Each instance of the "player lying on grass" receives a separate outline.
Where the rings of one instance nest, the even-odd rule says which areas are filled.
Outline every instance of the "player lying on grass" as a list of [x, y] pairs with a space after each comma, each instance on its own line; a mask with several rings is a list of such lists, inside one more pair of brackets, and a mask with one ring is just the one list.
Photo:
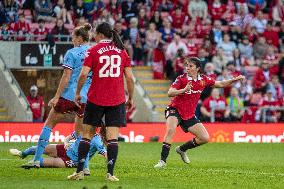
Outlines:
[[175, 133], [176, 127], [179, 125], [185, 133], [190, 132], [196, 137], [191, 140], [176, 148], [176, 152], [180, 155], [184, 163], [191, 163], [186, 153], [187, 150], [197, 147], [201, 145], [209, 142], [209, 135], [206, 129], [201, 122], [196, 118], [195, 113], [196, 107], [202, 92], [206, 87], [210, 87], [223, 88], [229, 86], [235, 82], [239, 81], [244, 79], [245, 77], [241, 75], [237, 77], [227, 80], [221, 81], [217, 81], [205, 75], [201, 74], [201, 64], [199, 58], [192, 57], [185, 59], [186, 73], [179, 76], [171, 86], [168, 92], [168, 97], [173, 97], [169, 106], [165, 109], [166, 125], [166, 133], [165, 135], [161, 153], [161, 158], [158, 163], [153, 167], [157, 168], [161, 168], [166, 166], [166, 160], [168, 156], [171, 147], [172, 139]]
[[[40, 167], [68, 168], [76, 167], [78, 163], [78, 148], [81, 137], [78, 137], [75, 131], [67, 137], [63, 144], [50, 144], [45, 147], [44, 154], [50, 157], [40, 159]], [[89, 155], [88, 153], [87, 159], [84, 165], [84, 175], [90, 175], [89, 166], [89, 161], [94, 155], [97, 152], [102, 155], [106, 158], [106, 149], [104, 146], [104, 142], [99, 134], [95, 134], [91, 141], [90, 150]], [[10, 153], [15, 156], [18, 156], [23, 159], [30, 155], [34, 155], [38, 146], [32, 146], [22, 151], [15, 149], [10, 149]], [[69, 142], [75, 138], [75, 142], [71, 143]]]
[[72, 34], [72, 41], [75, 47], [67, 51], [64, 57], [63, 67], [64, 69], [63, 74], [61, 79], [56, 93], [54, 97], [49, 101], [48, 105], [52, 108], [49, 113], [48, 117], [44, 124], [38, 142], [35, 154], [34, 159], [21, 166], [24, 168], [40, 168], [40, 160], [45, 148], [48, 144], [49, 140], [52, 130], [62, 119], [66, 113], [76, 113], [75, 120], [75, 129], [78, 133], [82, 131], [82, 126], [84, 110], [85, 104], [87, 100], [87, 91], [89, 90], [91, 79], [91, 72], [88, 76], [88, 80], [84, 83], [83, 90], [81, 91], [82, 99], [82, 103], [80, 107], [77, 106], [74, 101], [76, 88], [77, 84], [77, 79], [82, 68], [83, 61], [86, 53], [89, 48], [89, 40], [90, 32], [91, 28], [92, 28], [90, 24], [86, 24], [83, 26], [79, 26], [75, 28]]

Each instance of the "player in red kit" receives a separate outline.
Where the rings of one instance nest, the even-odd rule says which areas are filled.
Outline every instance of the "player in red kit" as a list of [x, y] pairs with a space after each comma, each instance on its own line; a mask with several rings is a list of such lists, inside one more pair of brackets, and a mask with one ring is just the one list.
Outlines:
[[203, 124], [199, 121], [195, 115], [195, 110], [201, 94], [203, 90], [207, 87], [211, 87], [222, 88], [229, 86], [236, 81], [243, 80], [245, 77], [241, 75], [232, 79], [221, 81], [217, 81], [205, 75], [200, 74], [201, 70], [201, 64], [199, 58], [192, 57], [185, 60], [186, 72], [188, 73], [179, 76], [171, 86], [168, 92], [168, 97], [173, 97], [171, 102], [169, 106], [165, 109], [166, 124], [167, 128], [162, 148], [161, 157], [160, 161], [153, 167], [158, 168], [163, 168], [166, 164], [166, 160], [168, 156], [170, 149], [173, 137], [177, 126], [179, 125], [185, 133], [189, 132], [195, 135], [195, 139], [191, 140], [176, 148], [176, 152], [180, 155], [184, 163], [189, 163], [190, 161], [186, 153], [187, 150], [209, 142], [209, 136], [207, 131]]
[[[116, 31], [112, 29], [108, 23], [104, 22], [97, 26], [95, 34], [96, 45], [89, 49], [84, 61], [84, 65], [79, 77], [75, 100], [79, 103], [81, 98], [80, 96], [80, 92], [89, 72], [93, 71], [92, 82], [88, 94], [88, 100], [84, 114], [83, 127], [83, 136], [78, 149], [78, 164], [77, 171], [68, 177], [68, 179], [76, 180], [80, 180], [84, 178], [83, 168], [90, 146], [90, 140], [95, 133], [96, 127], [100, 127], [102, 118], [105, 115], [105, 121], [107, 141], [107, 155], [108, 159], [107, 168], [107, 175], [106, 179], [110, 181], [118, 181], [120, 180], [113, 175], [113, 172], [118, 152], [118, 143], [119, 127], [126, 127], [126, 111], [125, 106], [130, 110], [133, 106], [133, 97], [134, 83], [130, 59], [120, 38]], [[124, 76], [125, 74], [128, 94], [128, 99], [125, 104]]]

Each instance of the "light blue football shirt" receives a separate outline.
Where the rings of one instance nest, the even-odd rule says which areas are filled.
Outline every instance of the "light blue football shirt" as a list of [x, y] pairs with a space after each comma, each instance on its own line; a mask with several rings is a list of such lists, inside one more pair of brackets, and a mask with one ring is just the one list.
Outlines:
[[[97, 134], [95, 134], [90, 143], [90, 149], [89, 153], [87, 157], [87, 160], [84, 166], [84, 168], [88, 167], [88, 163], [89, 159], [91, 159], [97, 151], [100, 154], [104, 154], [106, 153], [106, 149], [103, 143], [101, 136]], [[67, 153], [67, 155], [77, 166], [78, 162], [78, 149], [81, 138], [82, 137], [78, 137], [75, 142], [71, 144], [66, 153]]]
[[[79, 75], [81, 71], [84, 61], [85, 54], [90, 47], [89, 45], [81, 45], [77, 47], [75, 47], [67, 51], [64, 58], [63, 67], [72, 70], [72, 74], [69, 81], [68, 85], [65, 88], [61, 95], [62, 98], [72, 101], [74, 101], [78, 80]], [[87, 95], [89, 88], [91, 84], [91, 78], [92, 76], [91, 71], [88, 76], [87, 80], [82, 89], [80, 94], [82, 98], [81, 102], [86, 104], [87, 100]]]

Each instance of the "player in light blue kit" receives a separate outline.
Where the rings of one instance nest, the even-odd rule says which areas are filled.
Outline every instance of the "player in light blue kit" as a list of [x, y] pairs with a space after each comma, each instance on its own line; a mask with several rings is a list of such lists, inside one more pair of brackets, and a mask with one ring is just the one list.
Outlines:
[[76, 88], [78, 80], [77, 80], [83, 65], [85, 54], [90, 47], [89, 44], [89, 33], [91, 29], [91, 24], [85, 24], [84, 26], [80, 26], [75, 28], [72, 34], [72, 41], [75, 47], [69, 50], [68, 50], [64, 58], [64, 62], [62, 66], [64, 67], [64, 71], [54, 98], [51, 99], [48, 104], [52, 108], [49, 113], [48, 117], [44, 124], [44, 126], [40, 135], [34, 158], [34, 159], [21, 166], [24, 168], [39, 168], [43, 164], [43, 160], [42, 155], [46, 146], [47, 146], [50, 138], [51, 132], [58, 122], [63, 118], [65, 113], [76, 113], [75, 122], [75, 130], [80, 136], [82, 131], [82, 121], [85, 105], [87, 98], [87, 94], [89, 87], [91, 83], [91, 74], [88, 79], [84, 85], [84, 88], [81, 93], [82, 99], [82, 104], [79, 106], [74, 103]]
[[[81, 138], [77, 134], [75, 130], [72, 134], [67, 137], [63, 144], [50, 144], [46, 146], [44, 153], [50, 157], [46, 158], [43, 158], [43, 163], [39, 166], [43, 167], [66, 168], [76, 167], [78, 163], [78, 149]], [[100, 136], [99, 134], [95, 134], [91, 141], [90, 146], [90, 151], [85, 162], [84, 169], [84, 175], [90, 175], [89, 166], [89, 160], [94, 156], [96, 152], [106, 158], [106, 149], [103, 143], [102, 137], [105, 138], [105, 136]], [[10, 154], [17, 156], [23, 159], [30, 155], [34, 155], [38, 146], [32, 146], [22, 151], [15, 149], [10, 149]], [[75, 142], [69, 144], [69, 141], [75, 139]]]

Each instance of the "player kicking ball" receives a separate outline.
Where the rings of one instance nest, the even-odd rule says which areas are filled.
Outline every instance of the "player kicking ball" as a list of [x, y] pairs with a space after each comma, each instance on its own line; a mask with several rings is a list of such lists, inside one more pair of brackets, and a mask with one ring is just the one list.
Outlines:
[[201, 74], [201, 66], [200, 59], [195, 57], [185, 59], [186, 73], [178, 77], [175, 81], [171, 86], [168, 92], [168, 97], [173, 97], [169, 106], [165, 109], [166, 127], [167, 127], [162, 148], [161, 154], [161, 158], [154, 168], [162, 168], [166, 166], [166, 161], [171, 147], [172, 139], [175, 133], [176, 127], [179, 125], [185, 133], [190, 132], [196, 137], [180, 146], [176, 147], [176, 152], [180, 155], [183, 162], [189, 165], [190, 161], [186, 153], [187, 150], [197, 147], [201, 145], [209, 142], [209, 135], [206, 129], [200, 121], [195, 115], [195, 110], [201, 94], [203, 90], [207, 87], [223, 88], [229, 86], [235, 82], [245, 79], [245, 77], [241, 75], [237, 77], [227, 80], [221, 81], [217, 81], [205, 75]]

